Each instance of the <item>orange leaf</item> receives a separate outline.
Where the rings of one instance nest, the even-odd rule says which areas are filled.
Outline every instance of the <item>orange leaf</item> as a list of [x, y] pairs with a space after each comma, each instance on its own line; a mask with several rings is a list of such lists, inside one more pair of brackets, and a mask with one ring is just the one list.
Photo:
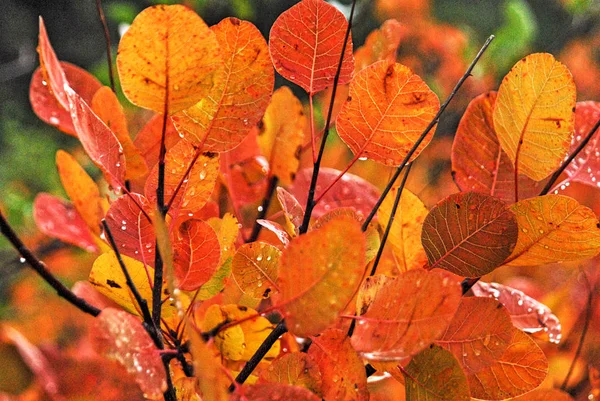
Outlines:
[[469, 390], [466, 377], [455, 357], [449, 352], [432, 344], [430, 347], [422, 351], [414, 357], [403, 372], [405, 377], [406, 389], [406, 401], [468, 401], [471, 399], [469, 395]]
[[544, 53], [536, 53], [528, 56], [519, 61], [504, 78], [500, 87], [493, 114], [494, 127], [497, 133], [499, 142], [502, 148], [508, 155], [514, 166], [517, 162], [518, 171], [535, 180], [542, 180], [555, 170], [564, 159], [569, 147], [574, 125], [574, 114], [576, 98], [576, 88], [571, 74], [568, 69], [550, 54]]
[[166, 111], [169, 115], [189, 107], [207, 96], [215, 85], [222, 79], [222, 62], [219, 45], [214, 34], [194, 11], [182, 5], [157, 5], [146, 9], [139, 13], [120, 41], [117, 58], [117, 65], [124, 94], [135, 105], [162, 113]]
[[[439, 109], [439, 100], [420, 77], [401, 64], [392, 64], [384, 60], [373, 64], [359, 72], [350, 84], [350, 90], [348, 98], [337, 118], [336, 124], [339, 136], [350, 148], [356, 156], [366, 157], [389, 166], [398, 166], [406, 156], [411, 148]], [[428, 136], [421, 144], [410, 160], [414, 160], [430, 141], [432, 136]]]
[[570, 397], [569, 394], [557, 389], [537, 389], [522, 396], [511, 399], [514, 401], [549, 401], [547, 400], [556, 401], [573, 401], [573, 398]]
[[347, 306], [354, 294], [364, 273], [365, 247], [365, 238], [360, 228], [360, 224], [351, 218], [341, 216], [330, 221], [319, 229], [293, 239], [283, 252], [281, 260], [281, 266], [278, 284], [281, 294], [279, 302], [286, 315], [286, 319], [290, 332], [298, 336], [303, 337], [320, 333], [335, 321], [342, 310]]
[[512, 339], [514, 328], [507, 310], [498, 302], [487, 298], [471, 297], [462, 299], [454, 317], [443, 336], [435, 343], [452, 352], [466, 373], [475, 373], [490, 365], [502, 356]]
[[517, 240], [518, 229], [515, 217], [511, 211], [507, 209], [505, 203], [497, 198], [474, 192], [467, 192], [451, 195], [432, 208], [423, 225], [422, 235], [421, 239], [430, 264], [430, 268], [441, 268], [456, 274], [468, 277], [479, 277], [492, 271], [503, 263], [506, 258], [511, 254]]
[[[272, 26], [269, 41], [269, 47], [273, 63], [278, 73], [287, 79], [300, 86], [311, 95], [332, 85], [336, 74], [348, 23], [345, 17], [338, 9], [322, 0], [303, 0], [280, 15]], [[350, 81], [354, 67], [354, 59], [352, 53], [352, 40], [350, 35], [345, 51], [338, 84], [344, 84]]]
[[241, 394], [234, 394], [230, 399], [230, 401], [262, 401], [283, 400], [306, 401], [318, 401], [321, 399], [305, 388], [278, 383], [261, 383], [263, 384], [250, 385], [246, 385], [240, 390]]
[[474, 374], [467, 375], [472, 398], [488, 400], [502, 400], [523, 394], [536, 388], [544, 379], [548, 371], [548, 363], [543, 352], [529, 336], [519, 330], [515, 330], [511, 342], [501, 358], [491, 365]]
[[208, 224], [200, 220], [191, 219], [186, 221], [180, 225], [178, 229], [177, 238], [174, 242], [174, 260], [175, 274], [178, 280], [178, 287], [186, 291], [192, 291], [197, 289], [212, 277], [219, 265], [220, 257], [220, 248], [219, 241], [215, 232]]
[[[141, 153], [144, 158], [149, 169], [151, 169], [158, 163], [162, 131], [162, 127], [164, 122], [163, 116], [159, 114], [155, 114], [144, 126], [139, 132], [135, 138], [134, 143]], [[180, 139], [181, 139], [172, 122], [171, 119], [168, 119], [165, 134], [165, 142], [166, 150], [168, 151], [178, 143]]]
[[313, 338], [308, 354], [318, 366], [322, 377], [322, 392], [324, 400], [331, 401], [369, 400], [368, 393], [366, 387], [366, 375], [363, 363], [353, 348], [345, 332], [338, 329], [328, 329], [318, 337]]
[[237, 251], [232, 260], [232, 270], [234, 278], [244, 293], [255, 298], [268, 298], [272, 291], [278, 291], [276, 283], [279, 267], [281, 252], [278, 248], [263, 242], [255, 242], [242, 245]]
[[320, 396], [322, 383], [319, 368], [308, 354], [300, 352], [294, 352], [286, 354], [272, 362], [268, 369], [263, 370], [260, 376], [258, 383], [280, 383], [303, 387]]
[[101, 119], [114, 134], [123, 148], [124, 156], [127, 164], [126, 179], [133, 179], [141, 176], [147, 173], [148, 169], [139, 151], [135, 146], [129, 134], [126, 117], [123, 108], [115, 94], [109, 87], [104, 86], [97, 91], [93, 97], [91, 104], [93, 112]]
[[[496, 92], [488, 92], [477, 97], [471, 101], [462, 118], [456, 132], [451, 155], [452, 161], [453, 177], [460, 189], [464, 191], [473, 191], [485, 193], [499, 198], [509, 203], [513, 203], [515, 199], [514, 167], [508, 156], [501, 148], [493, 125], [492, 114], [497, 95]], [[535, 196], [541, 191], [543, 185], [524, 175], [519, 174], [519, 197], [523, 199]]]
[[438, 271], [432, 272], [418, 269], [411, 270], [385, 282], [364, 315], [357, 317], [357, 323], [352, 339], [353, 347], [367, 359], [389, 361], [399, 361], [416, 354], [424, 349], [445, 332], [457, 309], [461, 296], [459, 283], [445, 272]]
[[402, 36], [403, 27], [396, 19], [390, 19], [383, 22], [380, 28], [372, 31], [367, 37], [363, 46], [357, 49], [354, 54], [356, 62], [355, 69], [355, 73], [376, 62], [382, 60], [387, 60], [392, 63], [396, 61], [397, 52]]
[[252, 23], [234, 18], [227, 18], [211, 28], [220, 46], [221, 66], [224, 70], [224, 78], [216, 83], [208, 94], [198, 103], [175, 115], [174, 122], [179, 132], [196, 145], [204, 144], [202, 149], [217, 152], [222, 152], [233, 149], [241, 143], [252, 127], [256, 125], [265, 111], [274, 86], [274, 71], [268, 56], [267, 44], [259, 31]]
[[[596, 187], [600, 187], [600, 181], [596, 175], [600, 170], [600, 145], [599, 141], [600, 135], [600, 130], [596, 130], [593, 137], [583, 150], [579, 154], [568, 166], [565, 171], [571, 181], [579, 182]], [[572, 141], [570, 152], [572, 152], [576, 149], [600, 118], [600, 102], [587, 101], [577, 103], [575, 113], [575, 134]]]

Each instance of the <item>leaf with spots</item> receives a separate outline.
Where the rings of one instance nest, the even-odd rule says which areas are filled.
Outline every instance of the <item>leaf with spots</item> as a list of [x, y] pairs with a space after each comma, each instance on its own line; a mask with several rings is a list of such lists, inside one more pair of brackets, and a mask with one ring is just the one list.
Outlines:
[[[351, 82], [348, 99], [337, 117], [336, 126], [340, 137], [350, 148], [356, 157], [365, 157], [389, 166], [399, 166], [412, 147], [439, 109], [439, 100], [422, 79], [416, 75], [407, 67], [397, 63], [391, 64], [387, 61], [379, 61], [360, 71]], [[428, 136], [419, 146], [410, 160], [414, 160], [430, 141], [432, 136]]]
[[[272, 26], [269, 41], [270, 54], [277, 72], [287, 79], [298, 85], [311, 95], [332, 86], [337, 71], [348, 23], [342, 13], [332, 5], [322, 0], [303, 0], [280, 15]], [[354, 68], [354, 58], [352, 52], [352, 40], [350, 35], [343, 57], [339, 79], [339, 84], [344, 84], [350, 81]]]
[[274, 360], [268, 368], [263, 370], [259, 378], [258, 383], [278, 383], [296, 386], [303, 387], [318, 395], [321, 395], [321, 389], [322, 385], [321, 374], [318, 367], [312, 357], [305, 353], [299, 352], [293, 352], [282, 356]]
[[511, 210], [515, 213], [519, 229], [517, 243], [512, 253], [504, 263], [511, 266], [533, 266], [565, 261], [583, 260], [597, 255], [600, 250], [600, 223], [592, 210], [579, 204], [576, 200], [566, 196], [553, 194], [521, 201], [511, 206]]
[[452, 319], [458, 307], [461, 296], [460, 284], [446, 272], [438, 271], [430, 272], [420, 269], [404, 272], [394, 279], [386, 280], [381, 287], [365, 313], [357, 317], [357, 323], [352, 339], [352, 345], [365, 359], [383, 361], [401, 361], [418, 353], [442, 336]]
[[502, 356], [512, 339], [514, 329], [508, 311], [498, 301], [486, 298], [472, 297], [462, 299], [454, 317], [443, 336], [435, 343], [450, 351], [458, 361], [463, 370], [467, 373], [475, 373], [492, 364]]
[[244, 293], [254, 298], [268, 298], [272, 292], [279, 292], [276, 282], [279, 270], [281, 251], [276, 247], [264, 242], [255, 242], [242, 245], [235, 254], [232, 261], [232, 270], [234, 278]]
[[[514, 166], [506, 153], [500, 146], [493, 123], [493, 110], [497, 96], [497, 92], [488, 92], [477, 97], [471, 101], [464, 114], [457, 129], [451, 152], [453, 177], [458, 187], [463, 191], [473, 191], [485, 193], [499, 198], [508, 203], [513, 203], [515, 199]], [[519, 195], [520, 199], [530, 198], [539, 194], [544, 184], [523, 175], [519, 174]]]
[[41, 193], [36, 196], [33, 206], [33, 216], [37, 226], [44, 234], [79, 247], [89, 252], [97, 251], [98, 247], [86, 223], [74, 207], [68, 202], [47, 193]]
[[147, 399], [161, 399], [167, 388], [166, 375], [161, 356], [149, 335], [143, 327], [140, 320], [126, 312], [111, 308], [105, 308], [94, 322], [92, 341], [97, 351], [118, 362], [126, 368], [129, 374], [133, 375]]
[[220, 258], [220, 246], [219, 241], [215, 232], [206, 222], [194, 219], [190, 219], [182, 223], [178, 228], [176, 236], [173, 242], [175, 275], [177, 279], [179, 288], [186, 291], [193, 291], [199, 288], [211, 278], [219, 266]]
[[284, 186], [292, 185], [299, 165], [299, 160], [304, 137], [304, 131], [307, 121], [304, 115], [302, 103], [297, 99], [288, 87], [283, 86], [275, 91], [261, 121], [258, 137], [258, 144], [262, 154], [268, 161], [271, 176], [275, 176], [279, 179], [279, 183]]
[[279, 383], [259, 383], [261, 384], [249, 385], [244, 385], [239, 391], [240, 395], [236, 392], [231, 396], [230, 401], [265, 401], [284, 400], [307, 401], [318, 401], [321, 399], [305, 388]]
[[562, 328], [559, 320], [546, 305], [528, 296], [521, 291], [498, 283], [486, 283], [479, 280], [472, 288], [473, 293], [479, 297], [490, 297], [496, 299], [505, 306], [511, 317], [512, 323], [515, 327], [528, 333], [534, 333], [546, 335], [549, 341], [555, 343], [559, 343], [562, 336], [561, 332]]
[[545, 378], [548, 371], [548, 363], [544, 353], [528, 335], [519, 330], [514, 330], [513, 337], [503, 355], [495, 363], [475, 373], [467, 375], [468, 382], [472, 397], [485, 400], [503, 400], [521, 395], [534, 389], [540, 385]]
[[[597, 175], [600, 171], [600, 130], [597, 130], [586, 146], [572, 162], [568, 166], [565, 171], [570, 181], [579, 182], [595, 187], [600, 187], [600, 179]], [[600, 102], [588, 101], [577, 103], [575, 113], [575, 133], [571, 145], [570, 153], [574, 151], [600, 118]]]
[[135, 105], [161, 113], [172, 114], [187, 108], [209, 95], [214, 86], [218, 85], [223, 78], [222, 59], [219, 44], [214, 34], [199, 16], [191, 9], [181, 5], [158, 5], [144, 9], [135, 19], [120, 41], [117, 56], [117, 65], [120, 79], [124, 94]]
[[562, 162], [569, 148], [574, 125], [574, 113], [576, 98], [576, 90], [572, 75], [566, 67], [548, 53], [534, 53], [517, 62], [503, 80], [499, 89], [493, 113], [493, 123], [500, 144], [519, 173], [524, 174], [534, 180], [542, 180], [555, 170]]
[[360, 224], [351, 218], [341, 216], [330, 221], [319, 229], [293, 239], [283, 252], [278, 282], [280, 293], [278, 300], [279, 307], [285, 315], [290, 332], [301, 337], [318, 334], [331, 325], [348, 304], [356, 291], [365, 272], [365, 238], [360, 228]]
[[433, 345], [422, 351], [414, 357], [403, 372], [405, 378], [406, 396], [406, 401], [467, 401], [471, 400], [466, 377], [458, 362], [452, 354], [443, 348]]
[[[149, 170], [150, 170], [158, 163], [163, 122], [163, 116], [159, 114], [155, 114], [142, 128], [135, 137], [134, 144], [139, 150], [142, 156], [145, 160]], [[167, 122], [165, 134], [165, 145], [167, 152], [178, 143], [181, 139], [170, 118]]]
[[174, 116], [174, 123], [181, 134], [188, 140], [196, 145], [203, 144], [202, 149], [214, 152], [222, 152], [230, 150], [239, 145], [249, 132], [260, 120], [269, 102], [274, 83], [274, 71], [269, 59], [267, 45], [259, 30], [252, 23], [234, 18], [227, 18], [211, 28], [219, 44], [224, 77], [214, 85], [210, 92], [197, 103]]
[[474, 192], [452, 194], [432, 208], [423, 225], [421, 240], [429, 261], [430, 268], [441, 268], [465, 277], [478, 277], [488, 273], [500, 266], [511, 253], [517, 241], [518, 229], [515, 217], [503, 201], [494, 197]]

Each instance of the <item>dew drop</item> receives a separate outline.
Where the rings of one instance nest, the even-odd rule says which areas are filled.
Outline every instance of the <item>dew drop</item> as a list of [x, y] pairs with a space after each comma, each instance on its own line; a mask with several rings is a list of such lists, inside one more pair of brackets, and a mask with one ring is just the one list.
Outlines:
[[25, 263], [26, 261], [27, 260], [23, 257], [20, 257], [19, 261], [21, 262], [19, 263]]
[[529, 232], [528, 231], [528, 229], [526, 228], [522, 228], [522, 232], [525, 233]]
[[360, 156], [358, 160], [363, 161], [365, 161], [369, 159], [365, 156], [362, 156], [361, 158]]
[[49, 121], [51, 125], [59, 125], [60, 121], [57, 117], [53, 116], [49, 118]]
[[204, 180], [205, 179], [207, 174], [205, 170], [202, 170], [199, 175], [200, 180]]
[[257, 210], [259, 211], [257, 212], [262, 212], [264, 210], [263, 207], [264, 206], [258, 206]]
[[126, 229], [126, 225], [122, 225], [124, 226], [121, 226], [121, 230], [125, 231]]

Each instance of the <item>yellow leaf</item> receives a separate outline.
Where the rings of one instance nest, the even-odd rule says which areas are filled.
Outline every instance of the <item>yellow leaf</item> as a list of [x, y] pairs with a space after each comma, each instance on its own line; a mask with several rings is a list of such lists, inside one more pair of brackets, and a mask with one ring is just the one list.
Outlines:
[[259, 242], [245, 244], [239, 248], [233, 258], [232, 265], [232, 269], [234, 277], [241, 290], [246, 294], [254, 298], [268, 298], [272, 291], [278, 291], [276, 283], [279, 267], [281, 252], [278, 248], [267, 243]]

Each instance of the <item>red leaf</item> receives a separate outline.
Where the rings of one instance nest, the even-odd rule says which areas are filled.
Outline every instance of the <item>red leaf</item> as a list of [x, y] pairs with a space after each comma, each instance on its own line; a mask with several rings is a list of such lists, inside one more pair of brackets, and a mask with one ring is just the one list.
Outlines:
[[[302, 87], [308, 94], [314, 94], [332, 85], [337, 70], [344, 39], [348, 24], [343, 14], [333, 6], [321, 0], [303, 0], [280, 15], [271, 28], [269, 46], [272, 60], [277, 72], [287, 79]], [[352, 41], [350, 35], [345, 51], [339, 80], [339, 84], [344, 84], [350, 81], [354, 68], [354, 59], [352, 53]]]
[[[137, 135], [134, 141], [135, 146], [138, 148], [144, 158], [150, 171], [158, 163], [164, 116], [160, 114], [155, 114], [144, 126]], [[181, 139], [170, 118], [168, 118], [165, 134], [165, 144], [167, 151], [177, 144]]]
[[[600, 178], [596, 175], [600, 173], [600, 129], [594, 133], [592, 138], [583, 150], [568, 166], [565, 172], [571, 181], [579, 182], [596, 187], [600, 187]], [[577, 103], [575, 113], [575, 132], [571, 144], [570, 153], [572, 153], [590, 131], [594, 125], [600, 118], [600, 102], [588, 101]]]
[[89, 252], [96, 252], [98, 248], [93, 238], [87, 225], [83, 219], [70, 203], [46, 193], [40, 193], [35, 199], [33, 207], [33, 215], [37, 226], [43, 233], [49, 236], [82, 248]]
[[40, 62], [44, 81], [48, 84], [51, 91], [56, 99], [63, 109], [68, 110], [70, 108], [68, 99], [65, 90], [69, 87], [67, 79], [58, 59], [52, 47], [48, 37], [43, 19], [40, 16], [39, 21], [39, 36], [38, 51], [40, 58]]
[[283, 400], [306, 401], [317, 401], [322, 400], [306, 388], [278, 383], [260, 383], [262, 384], [251, 385], [247, 385], [238, 390], [239, 393], [233, 394], [229, 401], [264, 401]]

